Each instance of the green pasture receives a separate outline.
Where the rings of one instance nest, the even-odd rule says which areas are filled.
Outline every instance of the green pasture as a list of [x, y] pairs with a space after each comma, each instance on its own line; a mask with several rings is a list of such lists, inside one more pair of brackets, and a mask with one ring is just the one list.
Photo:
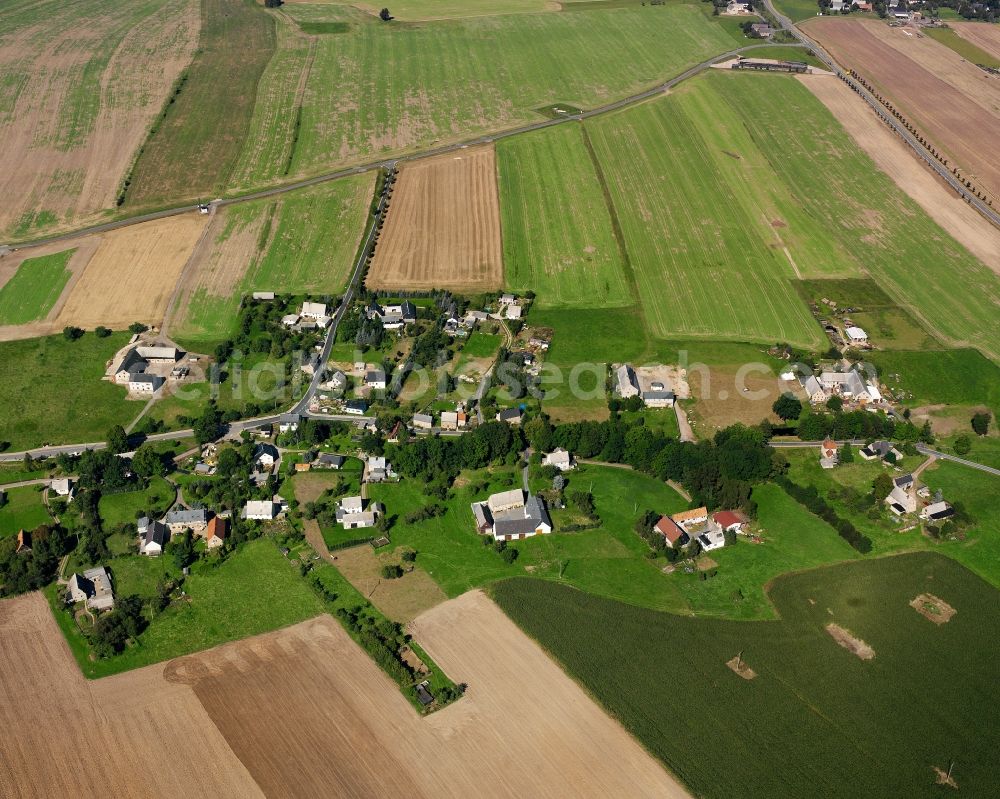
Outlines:
[[0, 442], [8, 442], [12, 450], [31, 448], [47, 442], [51, 444], [102, 441], [108, 429], [116, 424], [128, 424], [141, 408], [141, 403], [126, 402], [124, 389], [102, 380], [106, 362], [128, 339], [129, 333], [116, 333], [106, 338], [99, 338], [89, 332], [77, 341], [68, 341], [61, 335], [0, 343], [0, 363], [4, 364], [5, 376], [0, 385]]
[[[541, 13], [474, 17], [413, 25], [383, 22], [354, 8], [328, 4], [291, 4], [281, 10], [296, 23], [348, 22], [349, 32], [316, 37], [312, 60], [302, 59], [309, 66], [289, 176], [313, 174], [337, 165], [355, 163], [429, 144], [465, 138], [541, 118], [536, 110], [559, 102], [589, 108], [655, 84], [701, 60], [731, 48], [734, 40], [696, 4], [607, 9], [584, 14]], [[289, 78], [288, 68], [274, 61], [261, 78], [258, 95], [285, 110], [283, 114], [255, 111], [247, 139], [248, 145], [289, 136], [287, 117], [295, 107], [298, 80]], [[260, 155], [244, 154], [239, 171], [241, 182], [255, 185], [282, 178], [287, 166], [274, 156], [275, 143], [260, 147]]]
[[42, 500], [42, 493], [39, 486], [28, 486], [19, 488], [5, 489], [0, 486], [0, 490], [4, 495], [4, 502], [0, 507], [0, 537], [15, 535], [22, 529], [30, 531], [41, 525], [50, 523], [52, 520]]
[[938, 351], [919, 350], [911, 351], [878, 351], [867, 354], [866, 358], [877, 366], [883, 384], [896, 392], [906, 392], [908, 396], [906, 403], [912, 407], [928, 404], [942, 404], [966, 406], [986, 406], [992, 409], [994, 414], [1000, 413], [1000, 367], [972, 348]]
[[[686, 618], [621, 604], [541, 580], [502, 581], [491, 590], [500, 606], [699, 797], [743, 796], [749, 784], [756, 794], [772, 797], [856, 797], [861, 785], [867, 795], [933, 797], [948, 789], [935, 785], [935, 766], [946, 771], [955, 760], [954, 777], [962, 793], [988, 796], [996, 786], [991, 754], [1000, 743], [1000, 712], [991, 700], [1000, 672], [993, 650], [1000, 627], [1000, 593], [951, 560], [928, 554], [915, 554], [840, 565], [778, 578], [769, 591], [781, 620], [765, 622], [741, 622]], [[959, 611], [948, 623], [938, 626], [915, 611], [908, 603], [925, 591], [941, 598]], [[837, 644], [824, 628], [836, 622], [872, 647], [875, 657], [864, 661]], [[756, 677], [744, 680], [725, 665], [739, 654]]]
[[818, 3], [813, 0], [776, 0], [775, 6], [779, 12], [788, 17], [794, 22], [800, 22], [820, 14], [820, 9]]
[[61, 252], [24, 260], [9, 281], [0, 288], [0, 325], [19, 325], [45, 318], [55, 304], [71, 276], [70, 272], [66, 267], [76, 248]]
[[105, 530], [110, 530], [122, 523], [134, 524], [140, 513], [156, 517], [165, 512], [174, 499], [175, 488], [163, 478], [157, 477], [151, 480], [147, 488], [131, 492], [103, 495], [100, 500], [98, 509]]
[[[61, 609], [58, 595], [65, 589], [54, 585], [46, 589], [57, 620], [84, 675], [90, 678], [101, 677], [172, 658], [295, 623], [323, 612], [322, 603], [299, 575], [296, 565], [285, 559], [270, 540], [261, 539], [247, 543], [218, 567], [207, 561], [197, 564], [183, 584], [188, 600], [177, 601], [153, 620], [134, 645], [115, 657], [91, 661], [87, 645], [70, 615]], [[155, 593], [156, 584], [172, 566], [166, 558], [154, 559], [127, 556], [110, 561], [112, 576], [118, 579], [117, 568], [121, 566], [126, 589], [147, 597]]]
[[613, 230], [607, 204], [579, 125], [569, 125], [500, 141], [497, 147], [506, 284], [513, 291], [535, 290], [537, 308], [572, 307], [617, 307], [631, 305], [635, 301]]
[[[656, 337], [703, 337], [797, 343], [804, 346], [819, 346], [820, 330], [790, 285], [797, 268], [828, 275], [831, 241], [818, 224], [800, 212], [770, 173], [766, 158], [743, 128], [739, 114], [716, 93], [718, 84], [732, 78], [711, 76], [686, 85], [667, 98], [587, 123], [620, 221], [649, 332]], [[785, 246], [793, 253], [795, 263], [782, 251]]]
[[[183, 199], [208, 200], [229, 189], [228, 181], [244, 147], [254, 148], [261, 140], [258, 132], [251, 128], [260, 79], [276, 48], [275, 18], [253, 0], [202, 0], [199, 45], [180, 90], [167, 106], [164, 115], [157, 120], [135, 164], [125, 206], [132, 208], [154, 206]], [[272, 147], [262, 147], [264, 157], [273, 159]], [[273, 165], [280, 175], [283, 165], [278, 163]]]

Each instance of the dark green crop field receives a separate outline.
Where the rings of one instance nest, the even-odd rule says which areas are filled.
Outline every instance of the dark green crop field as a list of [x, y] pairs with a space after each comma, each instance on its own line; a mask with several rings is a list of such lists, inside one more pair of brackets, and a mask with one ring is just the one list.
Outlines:
[[[775, 622], [735, 622], [685, 618], [604, 600], [551, 582], [522, 579], [503, 582], [491, 589], [497, 602], [527, 633], [535, 638], [655, 755], [684, 780], [697, 796], [714, 797], [935, 797], [951, 790], [936, 785], [935, 767], [947, 770], [952, 759], [959, 796], [996, 795], [995, 753], [1000, 745], [1000, 711], [995, 700], [1000, 668], [995, 646], [1000, 630], [1000, 593], [950, 559], [922, 553], [852, 563], [779, 578], [769, 592], [782, 618]], [[947, 623], [935, 624], [908, 604], [923, 593], [932, 594], [958, 611]], [[873, 648], [875, 657], [865, 661], [836, 643], [824, 628], [834, 622]], [[744, 680], [725, 664], [739, 653], [756, 677]]]

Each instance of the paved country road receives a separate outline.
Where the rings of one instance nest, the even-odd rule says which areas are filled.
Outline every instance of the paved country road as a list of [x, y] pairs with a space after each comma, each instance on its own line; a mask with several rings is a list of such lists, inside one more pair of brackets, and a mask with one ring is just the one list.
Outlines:
[[[417, 160], [460, 150], [473, 145], [488, 143], [501, 139], [561, 124], [570, 121], [579, 121], [645, 101], [662, 93], [708, 68], [714, 63], [732, 58], [748, 51], [775, 47], [770, 44], [754, 44], [716, 55], [692, 67], [680, 74], [652, 88], [607, 104], [580, 113], [542, 120], [451, 144], [418, 150], [407, 156], [405, 160]], [[222, 207], [274, 196], [354, 175], [395, 165], [395, 160], [380, 159], [322, 174], [310, 178], [249, 193], [213, 200], [210, 204], [212, 212]], [[101, 233], [141, 223], [195, 211], [200, 207], [198, 202], [106, 222], [43, 238], [6, 245], [12, 250], [32, 248], [67, 240], [83, 235]]]

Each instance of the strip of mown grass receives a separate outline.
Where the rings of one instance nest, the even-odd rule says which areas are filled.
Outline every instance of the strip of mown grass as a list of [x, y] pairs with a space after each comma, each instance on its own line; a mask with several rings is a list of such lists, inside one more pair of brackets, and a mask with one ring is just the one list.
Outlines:
[[[497, 145], [506, 285], [514, 291], [535, 290], [537, 308], [574, 307], [621, 307], [635, 303], [626, 275], [602, 190], [583, 142], [579, 126], [573, 125], [504, 140]], [[571, 197], [573, 205], [569, 210], [565, 202]]]
[[985, 51], [959, 35], [955, 30], [948, 28], [941, 28], [923, 27], [922, 32], [955, 52], [972, 63], [996, 69], [1000, 67], [1000, 59]]
[[246, 141], [257, 95], [257, 84], [275, 49], [276, 39], [274, 17], [252, 0], [202, 0], [202, 25], [198, 49], [187, 71], [183, 86], [158, 119], [135, 164], [124, 203], [132, 209], [188, 199], [210, 199], [228, 188], [227, 181]]
[[5, 501], [0, 507], [0, 537], [15, 535], [22, 529], [30, 531], [41, 525], [50, 523], [52, 520], [42, 500], [42, 494], [39, 486], [29, 486], [12, 489], [0, 489], [4, 493]]
[[127, 402], [123, 388], [102, 380], [106, 362], [127, 340], [130, 334], [118, 332], [104, 339], [88, 333], [76, 341], [67, 341], [62, 335], [0, 343], [0, 364], [4, 364], [4, 379], [0, 381], [0, 442], [7, 442], [12, 450], [31, 448], [47, 442], [54, 444], [100, 441], [112, 425], [128, 423], [141, 406]]
[[70, 272], [66, 267], [76, 248], [61, 252], [23, 260], [14, 276], [0, 289], [0, 325], [19, 325], [44, 318], [55, 304], [71, 276]]
[[[861, 785], [867, 795], [936, 796], [934, 766], [945, 770], [955, 758], [954, 778], [963, 794], [990, 795], [996, 782], [991, 757], [1000, 742], [1000, 713], [991, 698], [1000, 673], [992, 648], [1000, 629], [1000, 593], [955, 562], [925, 553], [847, 564], [779, 578], [769, 592], [782, 618], [775, 622], [735, 622], [684, 618], [617, 603], [545, 581], [511, 580], [494, 585], [491, 593], [502, 608], [548, 651], [647, 747], [699, 795], [711, 798], [743, 795], [751, 784], [755, 794], [773, 797], [856, 797]], [[925, 591], [941, 598], [959, 611], [948, 623], [938, 626], [917, 613], [908, 603]], [[866, 662], [838, 645], [823, 628], [834, 621], [874, 648], [875, 658]], [[725, 665], [739, 654], [757, 677], [746, 681]]]

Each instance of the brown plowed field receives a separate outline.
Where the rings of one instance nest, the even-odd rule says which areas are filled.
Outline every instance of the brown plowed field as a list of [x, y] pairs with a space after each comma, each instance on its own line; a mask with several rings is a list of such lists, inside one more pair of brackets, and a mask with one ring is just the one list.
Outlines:
[[875, 86], [931, 141], [980, 188], [1000, 198], [1000, 160], [984, 142], [993, 140], [1000, 125], [1000, 81], [967, 62], [948, 48], [930, 39], [876, 22], [818, 18], [804, 24], [804, 30], [830, 51], [844, 67], [855, 69]]
[[449, 288], [460, 292], [501, 288], [503, 278], [499, 207], [494, 150], [490, 147], [481, 147], [401, 165], [387, 218], [366, 282], [371, 289], [416, 289]]
[[955, 30], [958, 35], [1000, 60], [1000, 25], [969, 22], [948, 22], [949, 27]]
[[21, 17], [9, 30], [0, 24], [0, 74], [11, 79], [0, 86], [0, 114], [0, 193], [6, 200], [0, 207], [0, 232], [14, 231], [14, 237], [28, 236], [37, 228], [53, 230], [81, 224], [113, 204], [123, 177], [178, 76], [190, 60], [197, 43], [200, 20], [198, 3], [193, 0], [122, 5], [96, 2], [84, 4], [33, 3], [34, 9], [19, 9]]
[[37, 594], [0, 603], [0, 724], [0, 796], [18, 798], [88, 795], [115, 797], [348, 797], [399, 796], [409, 799], [448, 797], [687, 797], [681, 786], [482, 594], [474, 591], [421, 615], [412, 625], [417, 638], [450, 675], [469, 684], [467, 695], [450, 707], [422, 719], [395, 686], [329, 615], [278, 631], [89, 684], [81, 677], [43, 598]]
[[142, 799], [203, 796], [249, 798], [264, 796], [188, 687], [166, 682], [161, 665], [90, 683], [81, 675], [43, 597], [38, 593], [0, 602], [0, 726], [0, 795], [8, 799], [90, 796]]
[[915, 156], [910, 148], [879, 119], [866, 103], [859, 99], [844, 82], [833, 78], [820, 80], [810, 78], [801, 81], [834, 115], [859, 146], [902, 190], [918, 203], [931, 218], [985, 264], [1000, 275], [1000, 232], [954, 193]]
[[120, 329], [136, 321], [159, 325], [176, 284], [207, 223], [207, 217], [194, 212], [126, 227], [99, 235], [101, 243], [68, 297], [56, 321], [57, 329], [69, 324], [91, 329], [98, 324]]

